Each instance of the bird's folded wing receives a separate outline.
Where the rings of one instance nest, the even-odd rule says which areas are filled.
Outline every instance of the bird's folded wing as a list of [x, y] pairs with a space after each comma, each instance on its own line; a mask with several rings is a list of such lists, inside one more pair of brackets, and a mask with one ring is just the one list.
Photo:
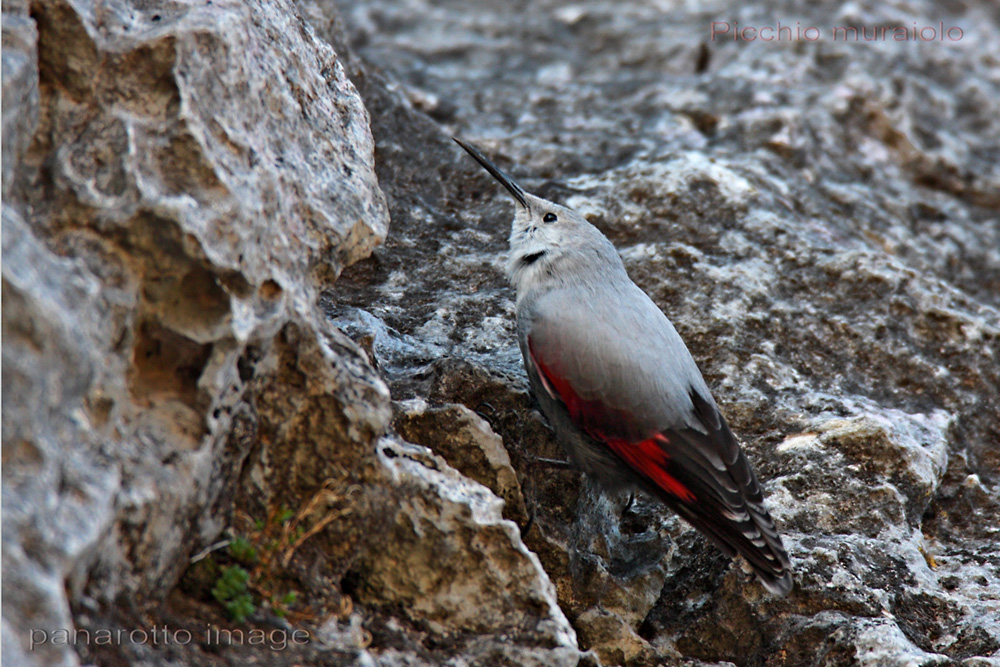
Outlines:
[[[548, 346], [538, 345], [528, 337], [529, 362], [540, 379], [543, 389], [566, 409], [572, 422], [596, 443], [609, 449], [640, 475], [646, 488], [657, 495], [726, 553], [743, 555], [771, 591], [784, 595], [791, 589], [790, 564], [774, 523], [764, 505], [761, 487], [745, 455], [713, 402], [693, 387], [687, 387], [686, 415], [673, 426], [649, 431], [648, 424], [658, 423], [655, 415], [636, 415], [624, 406], [630, 403], [621, 393], [629, 390], [628, 385], [605, 397], [593, 390], [600, 382], [574, 377], [581, 364], [566, 363], [560, 355], [546, 354]], [[637, 405], [656, 405], [656, 401], [639, 396], [632, 401]], [[643, 391], [641, 383], [636, 383], [636, 391]]]

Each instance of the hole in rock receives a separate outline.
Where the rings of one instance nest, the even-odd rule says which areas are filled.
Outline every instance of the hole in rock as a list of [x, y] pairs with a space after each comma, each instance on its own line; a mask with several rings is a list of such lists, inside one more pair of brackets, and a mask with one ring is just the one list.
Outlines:
[[199, 403], [197, 384], [211, 353], [211, 344], [199, 344], [155, 322], [147, 321], [140, 325], [134, 349], [131, 388], [134, 397], [140, 404], [148, 406], [170, 398], [177, 398], [187, 405], [195, 406]]

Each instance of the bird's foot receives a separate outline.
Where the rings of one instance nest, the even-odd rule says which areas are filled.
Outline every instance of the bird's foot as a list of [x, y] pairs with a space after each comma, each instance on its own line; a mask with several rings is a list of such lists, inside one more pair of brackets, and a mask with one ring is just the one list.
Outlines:
[[633, 507], [635, 502], [635, 492], [631, 492], [622, 510], [622, 515], [629, 513]]

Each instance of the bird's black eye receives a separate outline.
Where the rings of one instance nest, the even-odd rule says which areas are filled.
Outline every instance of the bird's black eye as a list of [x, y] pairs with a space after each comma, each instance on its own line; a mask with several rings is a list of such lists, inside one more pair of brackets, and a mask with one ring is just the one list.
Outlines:
[[543, 222], [548, 223], [555, 222], [557, 219], [557, 215], [551, 212], [547, 212], [543, 217]]

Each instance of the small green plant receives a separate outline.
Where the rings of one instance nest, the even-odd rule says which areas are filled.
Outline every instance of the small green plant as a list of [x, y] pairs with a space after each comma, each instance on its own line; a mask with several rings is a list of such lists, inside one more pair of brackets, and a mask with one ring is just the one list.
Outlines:
[[257, 520], [253, 522], [254, 530], [244, 535], [237, 535], [232, 538], [227, 549], [229, 560], [234, 563], [219, 570], [211, 592], [213, 597], [224, 606], [230, 618], [236, 622], [243, 622], [257, 610], [258, 605], [263, 605], [282, 618], [286, 617], [297, 598], [297, 593], [293, 591], [280, 595], [272, 592], [275, 582], [273, 568], [277, 566], [279, 553], [287, 548], [304, 533], [304, 527], [291, 525], [296, 513], [285, 505], [274, 511], [266, 521]]
[[272, 600], [271, 606], [276, 616], [280, 618], [285, 618], [288, 612], [288, 608], [296, 602], [297, 598], [297, 593], [294, 591], [290, 591], [277, 600]]
[[[286, 589], [291, 578], [288, 569], [290, 560], [301, 545], [350, 511], [350, 490], [342, 493], [332, 480], [328, 480], [298, 512], [285, 505], [271, 507], [264, 518], [255, 518], [237, 508], [235, 514], [236, 522], [226, 552], [205, 560], [212, 568], [202, 567], [204, 586], [214, 580], [210, 593], [224, 607], [233, 621], [241, 623], [260, 608], [271, 611], [280, 618], [307, 619], [316, 620], [315, 611], [298, 601], [298, 592]], [[231, 563], [224, 567], [219, 561]]]
[[212, 590], [212, 594], [225, 608], [234, 622], [242, 622], [254, 612], [256, 608], [248, 588], [249, 574], [245, 569], [237, 565], [225, 567]]
[[248, 539], [242, 536], [238, 536], [232, 540], [229, 546], [229, 552], [232, 557], [243, 565], [252, 566], [256, 564], [258, 559], [257, 549], [251, 543]]

